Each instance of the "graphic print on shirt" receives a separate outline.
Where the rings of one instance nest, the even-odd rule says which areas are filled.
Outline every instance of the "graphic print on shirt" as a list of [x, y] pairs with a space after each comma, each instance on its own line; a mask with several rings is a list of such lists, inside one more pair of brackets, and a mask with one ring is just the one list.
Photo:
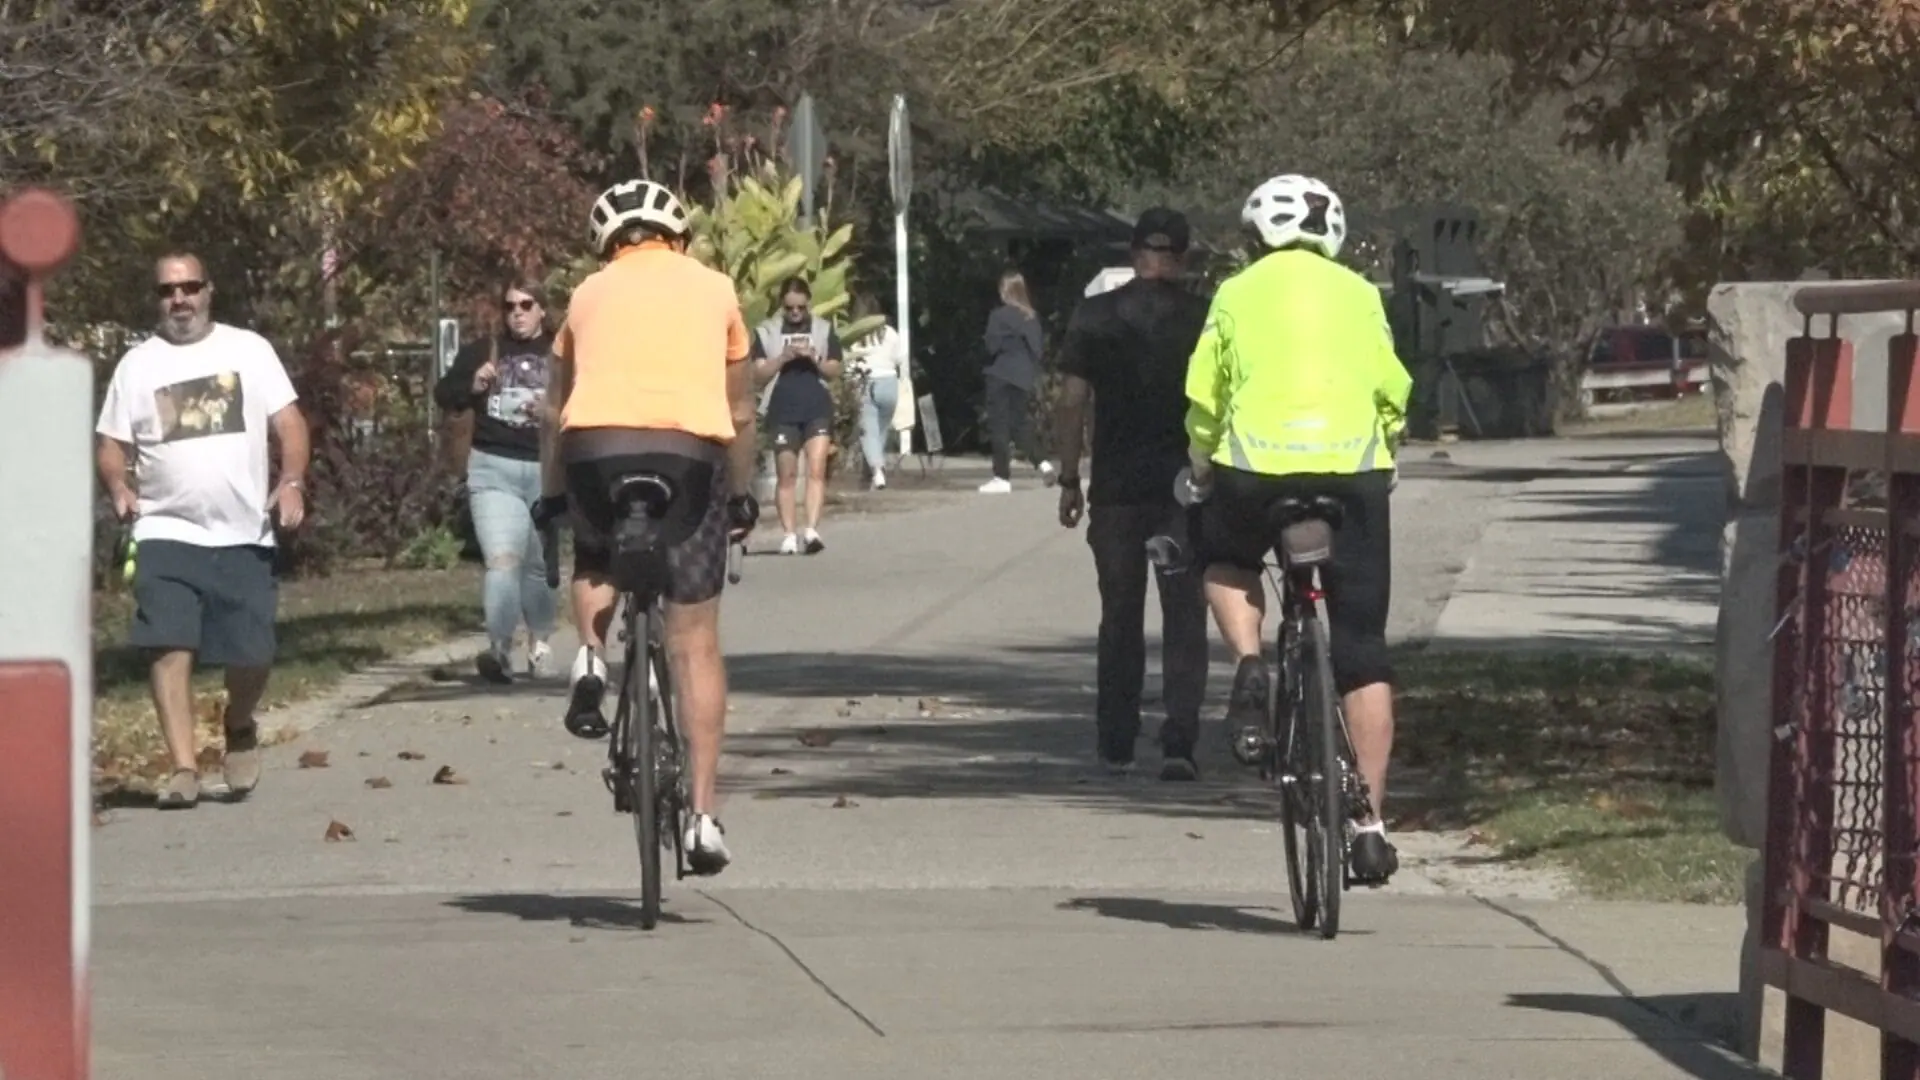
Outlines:
[[154, 392], [154, 402], [161, 442], [168, 443], [217, 435], [246, 433], [246, 421], [242, 383], [237, 373], [231, 371], [174, 383]]
[[536, 427], [539, 422], [539, 406], [544, 397], [549, 377], [549, 361], [546, 352], [499, 356], [496, 380], [486, 404], [488, 416], [508, 426], [522, 428]]

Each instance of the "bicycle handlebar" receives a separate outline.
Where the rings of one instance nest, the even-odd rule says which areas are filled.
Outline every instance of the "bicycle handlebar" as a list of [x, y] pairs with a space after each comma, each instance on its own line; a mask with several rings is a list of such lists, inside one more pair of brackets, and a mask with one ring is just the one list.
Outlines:
[[742, 579], [744, 560], [746, 553], [746, 541], [745, 537], [729, 540], [728, 572], [727, 576], [729, 584], [738, 585]]

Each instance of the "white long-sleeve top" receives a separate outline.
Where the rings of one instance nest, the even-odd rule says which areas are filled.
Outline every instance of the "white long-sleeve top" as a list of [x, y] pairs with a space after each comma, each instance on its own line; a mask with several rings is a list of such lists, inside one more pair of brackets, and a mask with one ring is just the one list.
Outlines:
[[887, 325], [847, 349], [854, 371], [871, 380], [899, 377], [908, 362], [904, 340], [895, 328]]

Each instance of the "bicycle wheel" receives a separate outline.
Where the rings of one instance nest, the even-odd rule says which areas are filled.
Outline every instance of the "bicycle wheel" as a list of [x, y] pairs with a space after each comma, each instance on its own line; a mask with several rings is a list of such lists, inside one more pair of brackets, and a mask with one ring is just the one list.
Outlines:
[[1281, 826], [1290, 896], [1296, 925], [1303, 932], [1314, 930], [1320, 916], [1316, 884], [1312, 879], [1304, 855], [1308, 847], [1304, 837], [1313, 820], [1304, 799], [1308, 778], [1298, 766], [1297, 736], [1301, 723], [1299, 663], [1300, 646], [1297, 620], [1282, 616], [1279, 639], [1279, 677], [1275, 680], [1269, 707], [1272, 766], [1280, 785]]
[[1341, 897], [1346, 877], [1346, 806], [1344, 790], [1345, 768], [1340, 751], [1342, 737], [1330, 659], [1330, 646], [1326, 624], [1318, 617], [1306, 620], [1304, 663], [1303, 726], [1313, 733], [1312, 755], [1303, 762], [1318, 778], [1310, 788], [1314, 822], [1309, 837], [1310, 851], [1319, 853], [1317, 891], [1321, 913], [1319, 933], [1328, 940], [1337, 935]]
[[647, 676], [656, 655], [654, 624], [659, 618], [657, 606], [648, 606], [642, 619], [629, 622], [630, 656], [636, 656], [639, 662], [629, 664], [624, 677], [624, 689], [631, 702], [631, 726], [634, 752], [629, 761], [633, 799], [633, 811], [642, 872], [641, 928], [650, 930], [656, 927], [660, 912], [662, 881], [662, 851], [657, 759], [657, 723]]
[[685, 877], [684, 835], [689, 801], [683, 744], [677, 724], [676, 701], [673, 693], [670, 665], [662, 642], [655, 641], [651, 653], [657, 689], [654, 708], [658, 741], [656, 757], [663, 828], [671, 831], [662, 839], [663, 845], [670, 843], [675, 854], [676, 881]]

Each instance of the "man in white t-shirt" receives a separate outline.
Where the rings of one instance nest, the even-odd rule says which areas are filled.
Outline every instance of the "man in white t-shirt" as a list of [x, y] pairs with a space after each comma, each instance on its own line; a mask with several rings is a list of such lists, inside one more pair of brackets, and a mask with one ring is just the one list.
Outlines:
[[[159, 332], [124, 355], [109, 382], [97, 427], [99, 472], [121, 520], [133, 520], [136, 612], [129, 643], [152, 653], [151, 688], [174, 769], [157, 796], [161, 808], [192, 808], [200, 796], [190, 679], [196, 663], [224, 667], [227, 693], [225, 781], [233, 797], [247, 796], [259, 782], [260, 766], [255, 714], [274, 658], [277, 599], [274, 516], [282, 528], [296, 529], [304, 517], [304, 478], [309, 460], [309, 435], [293, 386], [273, 347], [261, 335], [211, 320], [212, 285], [198, 256], [182, 254], [164, 257], [155, 265]], [[270, 485], [269, 428], [280, 444], [279, 482]]]

